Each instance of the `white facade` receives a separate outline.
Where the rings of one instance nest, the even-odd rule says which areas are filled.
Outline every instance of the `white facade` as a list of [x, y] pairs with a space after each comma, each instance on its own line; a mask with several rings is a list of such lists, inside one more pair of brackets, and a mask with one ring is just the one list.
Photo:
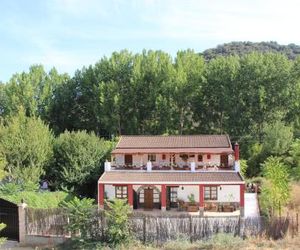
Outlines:
[[[188, 153], [189, 157], [186, 162], [180, 157], [180, 154], [155, 154], [156, 158], [153, 162], [153, 166], [159, 165], [160, 166], [168, 165], [173, 162], [173, 159], [175, 159], [175, 163], [181, 166], [185, 165], [189, 165], [189, 163], [194, 162], [196, 163], [196, 166], [201, 165], [208, 165], [215, 166], [213, 165], [220, 166], [221, 164], [221, 155], [219, 154], [201, 154], [202, 156], [202, 161], [198, 161], [198, 154], [189, 154]], [[132, 165], [137, 166], [141, 166], [146, 165], [146, 164], [148, 160], [148, 154], [132, 154]], [[125, 165], [125, 155], [123, 154], [115, 154], [114, 157], [114, 161], [113, 165]], [[232, 166], [233, 164], [233, 156], [229, 155], [228, 160], [229, 165]], [[163, 160], [163, 155], [165, 156]]]
[[222, 185], [218, 187], [218, 202], [240, 202], [240, 186], [238, 185]]
[[179, 199], [183, 200], [187, 202], [189, 201], [188, 196], [192, 194], [194, 194], [195, 201], [198, 202], [199, 202], [199, 186], [179, 186], [178, 190], [178, 194], [177, 195], [178, 199]]
[[[217, 191], [218, 197], [217, 202], [240, 202], [240, 186], [238, 185], [219, 185], [217, 189]], [[199, 202], [199, 186], [197, 185], [180, 185], [178, 188], [177, 198], [183, 200], [187, 202], [189, 201], [188, 198], [189, 195], [194, 194], [195, 200], [197, 202]], [[105, 197], [110, 200], [115, 198], [115, 186], [106, 184], [105, 187]], [[133, 185], [133, 190], [137, 192], [138, 190], [142, 185]], [[155, 185], [158, 190], [161, 191], [161, 185]]]

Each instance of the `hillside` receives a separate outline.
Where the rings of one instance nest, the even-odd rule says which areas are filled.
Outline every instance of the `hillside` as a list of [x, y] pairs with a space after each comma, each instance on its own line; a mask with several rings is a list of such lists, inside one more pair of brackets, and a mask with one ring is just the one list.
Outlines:
[[230, 42], [232, 43], [227, 43], [219, 45], [215, 48], [205, 50], [202, 54], [205, 58], [207, 60], [213, 59], [217, 56], [240, 55], [246, 54], [254, 51], [263, 52], [278, 52], [286, 55], [290, 59], [295, 59], [300, 53], [300, 46], [295, 44], [281, 45], [276, 42], [257, 42], [259, 43], [251, 42]]

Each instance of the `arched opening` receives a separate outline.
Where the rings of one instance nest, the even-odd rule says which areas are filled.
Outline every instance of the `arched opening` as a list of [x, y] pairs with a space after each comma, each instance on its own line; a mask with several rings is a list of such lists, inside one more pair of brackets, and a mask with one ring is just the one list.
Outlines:
[[154, 208], [160, 209], [161, 202], [160, 197], [160, 190], [155, 186], [149, 185], [146, 185], [139, 187], [137, 191], [137, 207], [140, 208], [148, 209], [150, 210]]

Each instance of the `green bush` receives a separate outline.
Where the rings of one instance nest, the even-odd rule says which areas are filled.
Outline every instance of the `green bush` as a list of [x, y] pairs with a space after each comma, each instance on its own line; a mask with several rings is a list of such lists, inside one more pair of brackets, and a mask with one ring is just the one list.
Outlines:
[[107, 219], [108, 226], [107, 231], [108, 242], [114, 246], [121, 244], [125, 244], [129, 242], [130, 242], [131, 238], [130, 231], [130, 226], [128, 218], [130, 213], [132, 212], [129, 206], [125, 200], [117, 199], [116, 199], [112, 201], [108, 201], [107, 204], [109, 208], [105, 212]]
[[0, 185], [0, 195], [13, 195], [19, 193], [21, 190], [21, 186], [13, 182], [9, 183], [3, 184]]
[[69, 215], [70, 221], [68, 228], [72, 233], [72, 236], [77, 236], [84, 241], [90, 240], [91, 236], [90, 231], [92, 218], [96, 210], [96, 206], [94, 205], [95, 201], [93, 199], [85, 198], [80, 200], [79, 198], [75, 197], [71, 200], [67, 202], [63, 202], [62, 201], [61, 206], [66, 209]]
[[[0, 237], [0, 248], [1, 246], [4, 242], [5, 242], [6, 238], [2, 237]], [[1, 223], [0, 224], [0, 231], [2, 230], [7, 226], [5, 224]]]
[[2, 198], [6, 200], [8, 200], [16, 204], [18, 204], [23, 200], [29, 206], [27, 207], [36, 208], [54, 208], [59, 207], [62, 201], [67, 201], [71, 198], [69, 194], [65, 192], [40, 192], [26, 191], [22, 191], [20, 192], [16, 192], [12, 194], [10, 194], [0, 193], [0, 198]]

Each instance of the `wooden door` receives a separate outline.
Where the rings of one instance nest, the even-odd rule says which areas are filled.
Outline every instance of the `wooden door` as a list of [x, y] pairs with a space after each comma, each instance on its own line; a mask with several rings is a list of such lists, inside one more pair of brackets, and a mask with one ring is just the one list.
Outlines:
[[132, 157], [133, 159], [132, 155], [126, 154], [125, 157], [125, 165], [132, 165], [133, 160]]
[[153, 189], [144, 189], [144, 208], [147, 209], [153, 209]]
[[222, 167], [227, 168], [228, 166], [228, 155], [221, 155], [221, 160], [220, 158], [221, 166]]

